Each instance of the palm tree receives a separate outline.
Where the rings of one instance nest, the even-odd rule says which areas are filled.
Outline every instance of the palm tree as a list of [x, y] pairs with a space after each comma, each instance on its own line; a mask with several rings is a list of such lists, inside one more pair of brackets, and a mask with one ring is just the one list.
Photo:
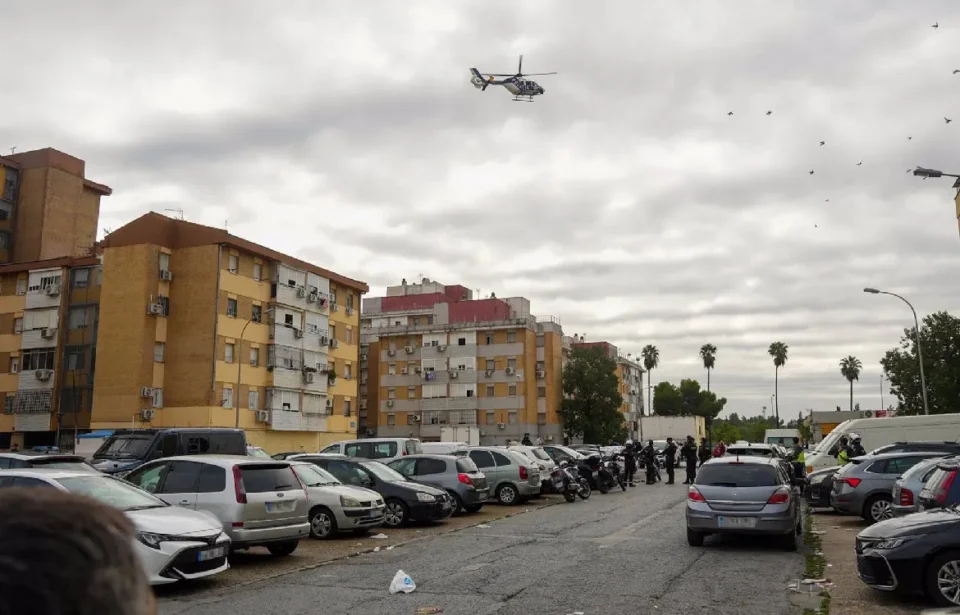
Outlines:
[[860, 360], [854, 356], [850, 355], [840, 361], [839, 365], [841, 373], [844, 378], [848, 380], [850, 388], [850, 410], [854, 410], [853, 401], [853, 382], [859, 379], [859, 375], [862, 369], [862, 364]]
[[779, 416], [778, 374], [780, 368], [784, 366], [788, 357], [788, 346], [782, 342], [778, 341], [773, 343], [769, 346], [768, 353], [773, 359], [775, 367], [775, 414], [777, 427], [780, 427]]
[[650, 375], [653, 369], [657, 368], [659, 364], [659, 351], [657, 347], [649, 343], [640, 351], [643, 358], [643, 364], [648, 374], [648, 414], [653, 415], [652, 396], [652, 376]]
[[711, 371], [715, 366], [717, 349], [715, 345], [709, 343], [701, 346], [699, 353], [700, 358], [702, 359], [704, 367], [707, 371], [707, 391], [710, 392], [710, 375]]

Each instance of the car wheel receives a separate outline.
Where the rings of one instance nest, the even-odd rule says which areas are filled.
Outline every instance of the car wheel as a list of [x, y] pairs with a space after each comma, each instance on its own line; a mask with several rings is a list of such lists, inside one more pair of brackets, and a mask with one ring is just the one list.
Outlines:
[[960, 606], [960, 551], [949, 551], [939, 555], [932, 559], [926, 569], [924, 583], [927, 595], [939, 606]]
[[297, 549], [299, 541], [295, 540], [293, 541], [288, 541], [271, 543], [266, 546], [270, 553], [275, 556], [289, 556]]
[[516, 504], [518, 499], [518, 493], [516, 488], [511, 484], [506, 483], [500, 485], [497, 489], [496, 495], [499, 502], [502, 505], [508, 506]]
[[409, 509], [403, 502], [397, 499], [390, 499], [386, 501], [384, 523], [391, 528], [397, 528], [406, 525], [409, 520]]
[[704, 543], [705, 535], [701, 532], [693, 530], [688, 527], [687, 530], [687, 540], [689, 545], [695, 547], [701, 547]]
[[449, 491], [448, 494], [452, 498], [453, 504], [453, 510], [451, 516], [459, 515], [463, 513], [465, 509], [464, 505], [461, 499], [455, 492]]
[[475, 513], [479, 512], [482, 508], [482, 504], [475, 504], [477, 505], [465, 506], [464, 508], [467, 513]]
[[312, 538], [319, 539], [328, 539], [337, 534], [338, 529], [335, 517], [331, 511], [324, 507], [319, 507], [310, 512], [310, 533]]
[[796, 551], [798, 547], [798, 539], [797, 535], [795, 531], [791, 531], [791, 532], [780, 537], [780, 543], [782, 548], [787, 551]]
[[879, 494], [869, 498], [864, 507], [863, 518], [869, 522], [874, 523], [892, 518], [893, 514], [892, 499], [890, 495], [883, 494]]

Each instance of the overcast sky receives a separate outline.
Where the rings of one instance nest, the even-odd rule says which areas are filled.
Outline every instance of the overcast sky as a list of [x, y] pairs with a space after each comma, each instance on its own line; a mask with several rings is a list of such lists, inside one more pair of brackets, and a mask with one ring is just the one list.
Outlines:
[[[916, 165], [960, 170], [960, 14], [957, 0], [891, 1], [537, 2], [533, 1], [255, 2], [148, 2], [7, 0], [0, 29], [6, 60], [0, 110], [0, 148], [55, 147], [87, 160], [87, 176], [115, 188], [101, 206], [101, 228], [115, 228], [146, 211], [181, 207], [189, 220], [210, 224], [370, 283], [372, 297], [404, 278], [426, 277], [503, 296], [526, 295], [537, 314], [559, 316], [566, 332], [615, 343], [627, 353], [655, 343], [662, 358], [653, 380], [706, 379], [696, 351], [706, 341], [719, 347], [712, 389], [728, 398], [727, 410], [755, 415], [771, 403], [774, 369], [766, 348], [777, 339], [790, 346], [780, 382], [780, 416], [848, 404], [838, 361], [852, 353], [865, 365], [854, 395], [864, 409], [880, 407], [880, 358], [911, 322], [909, 309], [894, 298], [862, 294], [864, 285], [906, 294], [921, 314], [957, 308], [960, 250], [951, 179], [922, 181], [905, 172]], [[530, 72], [560, 71], [539, 80], [547, 92], [533, 104], [514, 102], [503, 88], [473, 89], [468, 68], [509, 74], [521, 53]]]

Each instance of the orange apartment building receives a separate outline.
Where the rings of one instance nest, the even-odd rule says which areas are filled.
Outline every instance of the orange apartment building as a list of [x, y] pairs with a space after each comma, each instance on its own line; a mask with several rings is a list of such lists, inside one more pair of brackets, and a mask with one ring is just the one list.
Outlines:
[[101, 291], [97, 378], [94, 384], [91, 428], [198, 426], [243, 427], [250, 442], [272, 453], [298, 450], [317, 451], [329, 442], [357, 436], [360, 299], [367, 285], [230, 234], [224, 230], [149, 213], [110, 233], [102, 242], [103, 282]]
[[482, 444], [504, 444], [528, 434], [548, 442], [562, 442], [563, 436], [558, 413], [561, 398], [562, 328], [556, 319], [531, 316], [529, 301], [523, 297], [474, 299], [470, 290], [462, 286], [447, 286], [425, 279], [420, 283], [388, 287], [386, 296], [364, 299], [361, 360], [361, 427], [365, 433], [386, 437], [413, 436], [426, 441], [439, 440], [442, 425], [477, 426]]
[[621, 408], [630, 438], [636, 440], [639, 436], [639, 427], [638, 420], [643, 414], [643, 382], [642, 377], [645, 370], [630, 354], [625, 355], [614, 345], [606, 341], [592, 342], [584, 342], [582, 336], [578, 338], [575, 334], [567, 343], [568, 348], [582, 347], [593, 348], [600, 348], [607, 357], [613, 358], [616, 362], [616, 373], [618, 380], [618, 391], [623, 399]]

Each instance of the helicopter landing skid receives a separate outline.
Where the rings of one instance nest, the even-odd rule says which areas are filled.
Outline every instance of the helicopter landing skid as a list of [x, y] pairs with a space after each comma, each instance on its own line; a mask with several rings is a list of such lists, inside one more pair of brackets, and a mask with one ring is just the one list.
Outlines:
[[534, 100], [532, 97], [524, 98], [518, 96], [513, 99], [514, 102], [534, 102]]

